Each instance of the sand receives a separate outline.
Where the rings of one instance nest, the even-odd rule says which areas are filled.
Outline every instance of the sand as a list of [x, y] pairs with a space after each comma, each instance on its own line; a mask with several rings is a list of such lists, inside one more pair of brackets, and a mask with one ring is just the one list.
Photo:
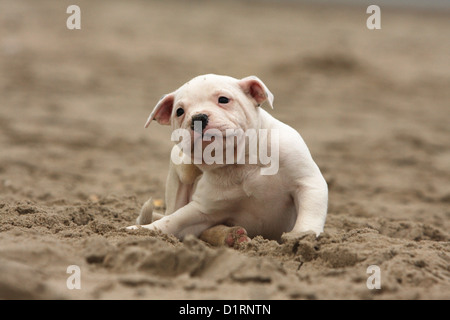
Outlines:
[[[0, 5], [0, 298], [13, 299], [450, 299], [450, 275], [450, 111], [450, 12], [382, 8], [382, 30], [367, 30], [365, 7], [309, 5], [291, 3], [194, 1], [76, 1], [81, 9], [81, 30], [66, 29], [67, 3], [63, 1], [2, 1]], [[275, 95], [275, 109], [270, 113], [300, 131], [329, 185], [329, 212], [324, 232], [318, 239], [310, 235], [281, 244], [258, 237], [238, 248], [214, 248], [191, 236], [182, 241], [146, 230], [127, 232], [122, 228], [133, 224], [141, 206], [148, 198], [163, 199], [170, 149], [170, 128], [152, 124], [148, 130], [143, 129], [147, 116], [162, 94], [170, 92], [194, 76], [206, 73], [224, 74], [239, 78], [254, 74], [261, 78]], [[367, 289], [368, 266], [379, 266], [382, 289]], [[81, 289], [67, 289], [68, 266], [79, 266]]]

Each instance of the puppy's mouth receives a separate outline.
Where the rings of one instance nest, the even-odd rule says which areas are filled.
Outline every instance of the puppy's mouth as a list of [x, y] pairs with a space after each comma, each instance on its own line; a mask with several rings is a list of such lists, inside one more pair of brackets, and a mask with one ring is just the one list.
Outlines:
[[[227, 146], [227, 129], [233, 129], [228, 126], [224, 125], [216, 125], [210, 121], [209, 124], [204, 127], [203, 130], [191, 130], [191, 152], [202, 150], [203, 152], [207, 146], [213, 143], [218, 143], [219, 139], [223, 147], [224, 153]], [[216, 147], [220, 147], [220, 144], [215, 146]]]
[[192, 131], [191, 135], [193, 144], [200, 143], [201, 143], [205, 146], [209, 144], [217, 139], [225, 139], [226, 137], [226, 129], [221, 129], [210, 126], [206, 126], [204, 130], [200, 131]]
[[203, 113], [199, 113], [194, 115], [191, 119], [190, 127], [191, 141], [191, 151], [204, 151], [207, 146], [215, 143], [215, 145], [211, 148], [216, 149], [217, 147], [221, 148], [221, 144], [223, 146], [224, 152], [227, 145], [226, 139], [229, 134], [228, 130], [235, 130], [235, 125], [227, 122], [216, 122], [210, 115]]

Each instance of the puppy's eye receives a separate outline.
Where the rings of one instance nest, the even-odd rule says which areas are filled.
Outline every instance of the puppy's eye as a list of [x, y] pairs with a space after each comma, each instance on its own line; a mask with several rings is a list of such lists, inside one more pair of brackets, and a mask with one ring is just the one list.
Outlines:
[[176, 114], [178, 118], [179, 117], [184, 114], [184, 109], [183, 108], [179, 108], [176, 110]]
[[221, 95], [218, 99], [218, 102], [221, 104], [227, 104], [229, 102], [229, 98], [222, 96]]

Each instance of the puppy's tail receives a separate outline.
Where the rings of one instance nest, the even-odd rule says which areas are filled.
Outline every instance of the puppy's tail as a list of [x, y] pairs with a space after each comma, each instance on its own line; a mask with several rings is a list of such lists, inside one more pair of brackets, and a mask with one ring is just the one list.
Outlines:
[[144, 225], [152, 223], [154, 206], [153, 202], [151, 197], [150, 199], [146, 201], [142, 207], [139, 215], [137, 219], [136, 220], [136, 224], [140, 225]]

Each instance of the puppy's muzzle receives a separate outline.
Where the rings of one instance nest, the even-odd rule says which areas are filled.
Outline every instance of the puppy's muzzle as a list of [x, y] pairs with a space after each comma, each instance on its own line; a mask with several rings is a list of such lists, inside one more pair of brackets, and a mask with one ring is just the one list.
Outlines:
[[209, 119], [208, 120], [208, 115], [204, 114], [197, 114], [192, 117], [191, 128], [191, 130], [195, 131], [199, 131], [200, 127], [199, 125], [195, 126], [195, 122], [201, 122], [201, 132], [198, 133], [202, 133], [203, 131], [206, 127], [208, 123]]

